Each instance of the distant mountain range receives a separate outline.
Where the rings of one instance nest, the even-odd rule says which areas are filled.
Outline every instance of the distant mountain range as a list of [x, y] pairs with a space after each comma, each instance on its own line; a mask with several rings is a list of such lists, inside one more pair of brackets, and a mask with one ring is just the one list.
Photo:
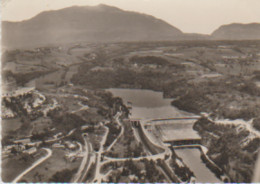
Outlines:
[[260, 40], [260, 24], [258, 23], [245, 24], [233, 23], [235, 24], [224, 25], [220, 27], [211, 34], [212, 39], [223, 40]]
[[125, 11], [118, 8], [101, 4], [97, 6], [89, 6], [81, 7], [75, 6], [59, 10], [43, 12], [28, 20], [17, 22], [2, 21], [2, 35], [3, 45], [7, 47], [32, 46], [51, 44], [57, 44], [83, 42], [109, 42], [132, 41], [161, 41], [184, 40], [211, 39], [218, 39], [222, 40], [231, 39], [260, 39], [260, 24], [249, 24], [245, 25], [241, 24], [234, 24], [222, 26], [211, 35], [193, 34], [188, 34], [184, 33], [177, 28], [161, 20], [149, 15], [129, 11]]

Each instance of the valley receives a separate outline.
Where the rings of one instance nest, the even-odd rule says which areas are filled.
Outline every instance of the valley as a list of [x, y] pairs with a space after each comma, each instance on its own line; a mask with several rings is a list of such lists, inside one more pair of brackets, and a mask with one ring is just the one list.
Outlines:
[[[45, 156], [44, 149], [51, 149], [52, 153], [47, 160], [39, 164], [22, 177], [18, 181], [37, 182], [58, 181], [67, 182], [71, 181], [86, 182], [132, 182], [136, 181], [149, 182], [189, 182], [194, 181], [201, 182], [205, 172], [210, 172], [208, 181], [223, 181], [250, 182], [252, 176], [257, 153], [259, 149], [259, 121], [260, 88], [256, 85], [259, 81], [260, 61], [260, 43], [256, 41], [228, 41], [222, 42], [208, 41], [178, 42], [109, 43], [103, 44], [84, 44], [39, 48], [32, 50], [21, 50], [9, 51], [5, 53], [3, 68], [6, 93], [3, 94], [2, 109], [2, 124], [4, 135], [2, 142], [3, 147], [2, 158], [5, 168], [2, 174], [4, 181], [9, 182], [15, 180], [14, 176], [8, 176], [8, 168], [17, 158], [21, 164], [21, 168], [12, 174], [17, 176], [28, 167], [29, 159], [32, 164]], [[182, 149], [167, 146], [167, 141], [178, 139], [192, 138], [201, 139], [200, 145], [204, 148], [188, 148]], [[149, 125], [149, 121], [156, 119], [178, 118], [179, 117], [198, 117], [198, 120], [172, 120], [165, 124]], [[200, 164], [204, 172], [200, 173], [189, 159], [194, 157], [197, 161], [200, 154], [204, 156]], [[138, 129], [131, 125], [131, 121], [140, 121], [146, 133], [143, 135]], [[154, 167], [159, 178], [151, 178], [147, 167]], [[9, 123], [15, 124], [16, 130], [8, 128]], [[152, 142], [147, 143], [143, 142], [146, 138], [142, 136], [147, 136]], [[231, 139], [232, 148], [224, 139]], [[112, 172], [108, 172], [107, 167], [116, 169]], [[225, 119], [234, 120], [232, 124], [228, 123]], [[237, 154], [237, 158], [233, 158], [233, 154]], [[148, 121], [145, 126], [142, 121]], [[26, 160], [25, 165], [20, 160]]]

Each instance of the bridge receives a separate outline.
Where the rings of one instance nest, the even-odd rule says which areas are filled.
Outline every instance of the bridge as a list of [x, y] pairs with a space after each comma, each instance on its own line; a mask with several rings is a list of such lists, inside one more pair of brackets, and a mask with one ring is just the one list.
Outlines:
[[188, 117], [179, 117], [169, 118], [165, 118], [153, 119], [149, 122], [167, 121], [174, 120], [197, 120], [201, 118], [201, 116], [190, 116]]
[[170, 146], [174, 149], [193, 149], [191, 148], [196, 149], [202, 150], [201, 149], [201, 145], [199, 144], [192, 144], [190, 145], [176, 145]]
[[169, 141], [165, 141], [165, 143], [171, 144], [171, 146], [179, 147], [183, 147], [187, 146], [185, 147], [192, 145], [201, 145], [201, 138], [196, 138], [192, 139], [182, 139]]
[[174, 123], [170, 121], [176, 121], [181, 120], [185, 121], [186, 120], [197, 120], [201, 118], [201, 116], [188, 116], [186, 117], [175, 117], [165, 118], [149, 119], [130, 119], [131, 123], [132, 123], [136, 126], [142, 122], [143, 125], [154, 125], [169, 124]]

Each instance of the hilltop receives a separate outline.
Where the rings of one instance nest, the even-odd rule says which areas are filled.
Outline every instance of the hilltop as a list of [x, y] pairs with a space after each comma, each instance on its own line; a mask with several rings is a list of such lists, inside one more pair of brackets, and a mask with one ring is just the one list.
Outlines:
[[238, 23], [221, 26], [210, 35], [206, 35], [193, 33], [184, 33], [179, 29], [158, 18], [149, 15], [136, 12], [122, 10], [116, 7], [101, 4], [96, 6], [74, 6], [58, 10], [45, 11], [30, 19], [19, 22], [2, 21], [2, 28], [3, 46], [7, 48], [35, 47], [73, 43], [92, 42], [98, 43], [101, 42], [134, 42], [165, 41], [188, 40], [256, 40], [260, 39], [260, 23], [242, 24], [238, 24]]
[[230, 24], [221, 26], [216, 30], [211, 35], [213, 39], [222, 40], [253, 40], [260, 39], [260, 24], [258, 23], [242, 24], [236, 23], [232, 23], [234, 24]]
[[50, 44], [71, 43], [80, 41], [83, 42], [109, 42], [132, 41], [143, 41], [174, 40], [184, 35], [180, 30], [161, 20], [149, 15], [137, 13], [135, 12], [125, 11], [118, 8], [101, 4], [97, 6], [86, 6], [82, 7], [76, 6], [65, 8], [60, 10], [48, 11], [43, 12], [28, 20], [20, 22], [3, 22], [3, 43], [7, 46], [32, 45], [30, 46], [45, 44]]

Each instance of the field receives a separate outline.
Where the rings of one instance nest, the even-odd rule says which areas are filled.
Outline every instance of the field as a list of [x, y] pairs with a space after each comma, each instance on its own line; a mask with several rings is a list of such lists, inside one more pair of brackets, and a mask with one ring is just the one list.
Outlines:
[[34, 162], [47, 153], [43, 150], [38, 150], [35, 154], [31, 155], [26, 154], [22, 153], [18, 155], [11, 157], [2, 158], [2, 168], [5, 168], [3, 169], [2, 170], [2, 181], [7, 182], [9, 182], [14, 181], [12, 180], [26, 169], [31, 166], [33, 162]]
[[123, 127], [123, 132], [118, 135], [119, 136], [116, 143], [105, 153], [106, 156], [116, 158], [127, 158], [127, 157], [131, 158], [136, 157], [145, 156], [146, 154], [144, 147], [141, 143], [136, 140], [133, 128], [130, 126], [132, 126], [130, 122], [128, 121], [122, 121]]
[[69, 161], [71, 160], [65, 158], [65, 150], [59, 149], [53, 149], [53, 153], [51, 157], [43, 163], [34, 169], [29, 173], [23, 177], [23, 181], [30, 182], [41, 182], [45, 181], [45, 182], [49, 181], [53, 181], [51, 179], [53, 175], [59, 171], [61, 171], [67, 169], [68, 169], [75, 171], [74, 172], [78, 170], [74, 170], [74, 169], [78, 168], [81, 162], [81, 158], [77, 158], [77, 159], [73, 161]]
[[[106, 156], [117, 157], [131, 157], [145, 154], [141, 145], [136, 140], [131, 128], [124, 124], [120, 125], [115, 118], [120, 111], [120, 120], [127, 119], [130, 112], [123, 100], [114, 96], [105, 89], [114, 88], [147, 89], [162, 92], [164, 97], [171, 101], [171, 105], [181, 110], [198, 115], [207, 115], [213, 119], [242, 119], [246, 121], [254, 120], [254, 127], [258, 127], [260, 108], [260, 46], [260, 41], [181, 41], [177, 42], [158, 42], [104, 43], [92, 44], [86, 43], [62, 45], [51, 47], [36, 48], [29, 50], [8, 50], [3, 55], [3, 79], [4, 87], [12, 90], [26, 86], [34, 86], [33, 94], [27, 94], [16, 97], [4, 97], [2, 106], [10, 108], [20, 118], [10, 119], [4, 119], [2, 132], [3, 136], [2, 143], [4, 147], [17, 146], [15, 141], [22, 138], [28, 138], [31, 144], [39, 149], [46, 146], [51, 148], [54, 153], [51, 157], [25, 176], [23, 181], [34, 182], [41, 182], [56, 181], [62, 177], [67, 182], [77, 170], [82, 158], [78, 158], [71, 162], [65, 158], [65, 148], [52, 148], [53, 144], [60, 144], [66, 141], [83, 144], [82, 133], [87, 133], [92, 140], [90, 142], [94, 150], [98, 152], [104, 132], [106, 126], [109, 131], [104, 147], [105, 151], [118, 137], [118, 142], [109, 150]], [[162, 125], [147, 127], [148, 131], [154, 132], [154, 136], [165, 141], [184, 135], [197, 136], [192, 129], [193, 128], [190, 123], [182, 133], [178, 130], [184, 127], [182, 123], [171, 125]], [[216, 141], [224, 150], [226, 143], [218, 134], [213, 138], [217, 130], [210, 130], [212, 134], [205, 130], [204, 120], [198, 130], [203, 138], [203, 142], [213, 157], [219, 154], [230, 155], [224, 151], [212, 148], [212, 140]], [[244, 159], [236, 160], [232, 163], [225, 161], [223, 167], [228, 169], [232, 165], [238, 165], [242, 168], [235, 168], [240, 176], [239, 181], [248, 182], [255, 157], [254, 152], [248, 160]], [[115, 172], [106, 181], [130, 181], [125, 177], [130, 171], [115, 168]], [[32, 107], [34, 102], [27, 99], [39, 98], [38, 92], [46, 97], [46, 101], [36, 107]], [[233, 141], [235, 148], [240, 146], [236, 136], [237, 132], [227, 131], [227, 137]], [[258, 139], [252, 139], [248, 138], [249, 150], [254, 150], [258, 145]], [[14, 166], [15, 161], [7, 161], [3, 158], [5, 172], [11, 172], [7, 165]], [[7, 159], [19, 160], [19, 156], [9, 152]], [[18, 171], [24, 170], [28, 165], [19, 162]], [[151, 181], [165, 181], [161, 176], [160, 179], [151, 177]], [[230, 175], [236, 178], [232, 170], [226, 170]], [[138, 163], [142, 169], [147, 166]], [[241, 159], [244, 153], [241, 149]], [[149, 163], [152, 168], [155, 163]], [[14, 177], [6, 175], [7, 179]], [[124, 129], [123, 136], [119, 135]], [[142, 179], [143, 183], [149, 180]], [[140, 176], [148, 177], [142, 173]], [[131, 182], [136, 178], [132, 176]], [[248, 134], [252, 132], [244, 132]]]
[[[103, 166], [101, 171], [106, 173], [104, 180], [101, 182], [107, 182], [112, 183], [110, 182], [116, 183], [120, 181], [121, 182], [141, 182], [145, 183], [150, 182], [161, 182], [163, 183], [168, 182], [168, 178], [166, 178], [162, 170], [155, 166], [158, 163], [154, 162], [156, 161], [143, 159], [144, 160], [138, 161], [133, 161], [131, 160], [123, 162], [117, 162], [109, 163]], [[115, 168], [117, 169], [112, 169]]]
[[14, 118], [16, 119], [6, 119], [1, 121], [2, 132], [1, 136], [2, 134], [2, 138], [3, 137], [9, 134], [10, 131], [14, 131], [18, 129], [19, 127], [20, 129], [21, 123], [21, 122], [19, 118]]

